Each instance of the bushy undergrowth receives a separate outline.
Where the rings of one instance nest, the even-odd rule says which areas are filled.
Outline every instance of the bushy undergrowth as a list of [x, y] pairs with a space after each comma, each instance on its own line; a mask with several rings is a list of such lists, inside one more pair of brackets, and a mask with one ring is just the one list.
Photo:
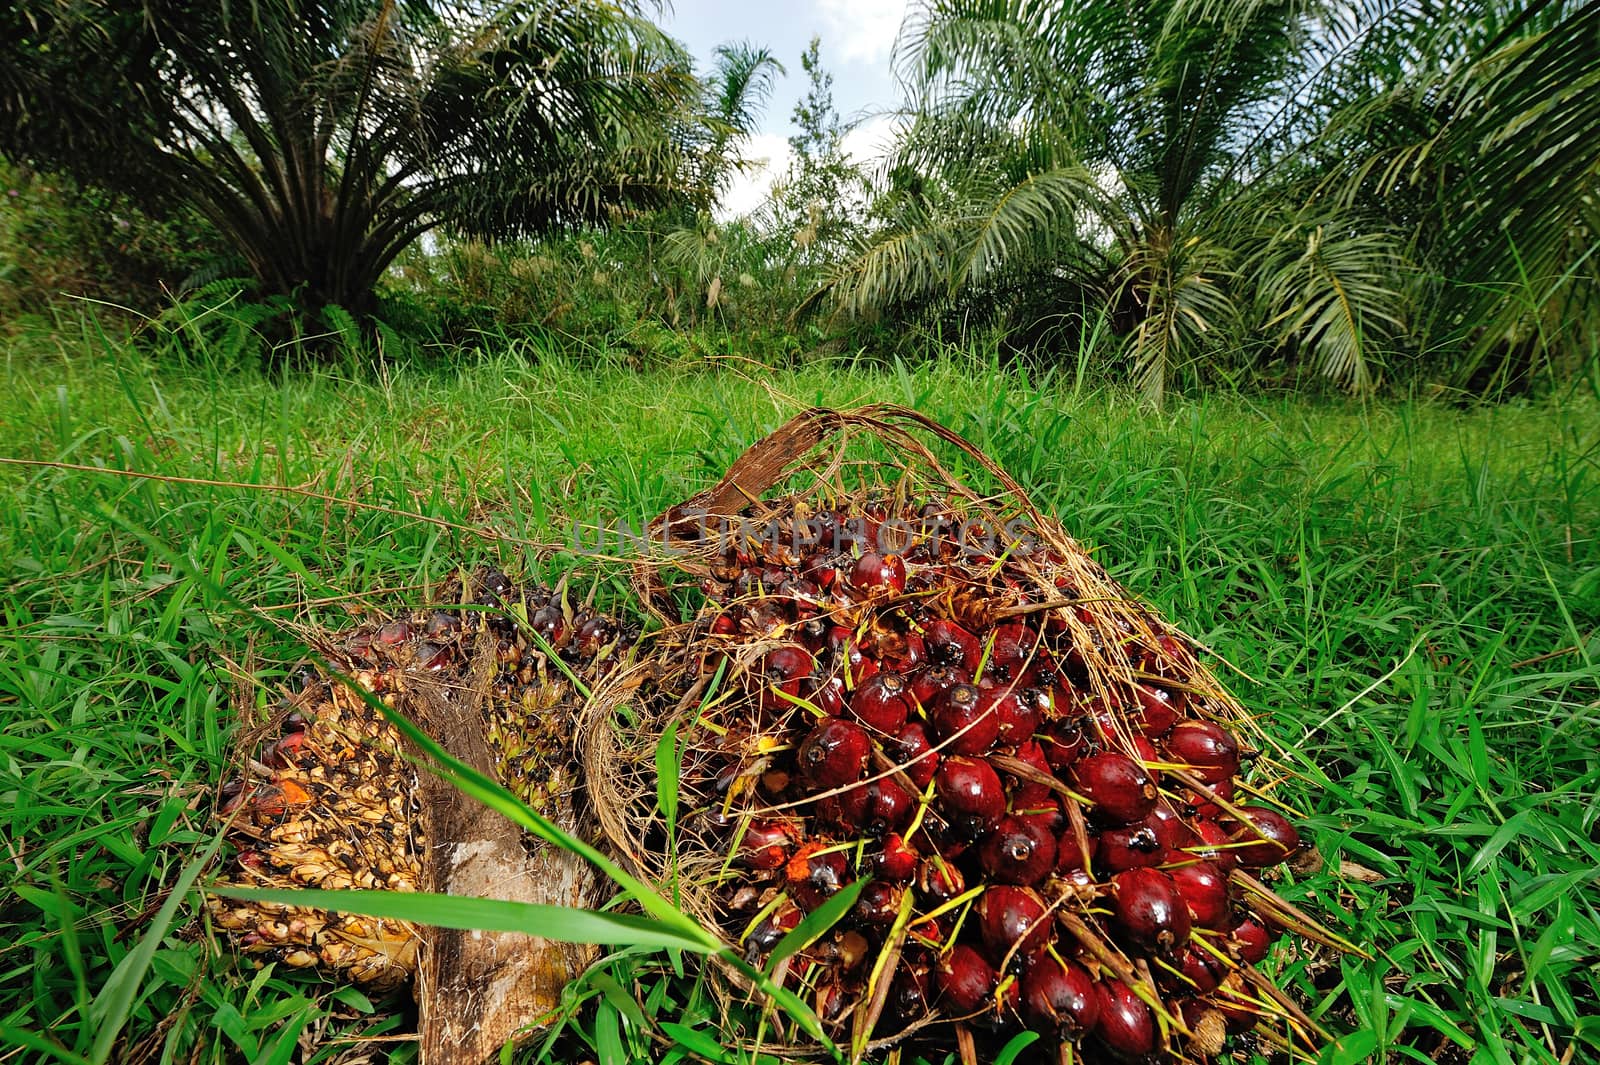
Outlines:
[[[418, 600], [454, 566], [492, 562], [520, 575], [540, 570], [567, 541], [570, 522], [638, 521], [710, 482], [747, 445], [805, 405], [904, 402], [943, 420], [994, 456], [1126, 581], [1237, 668], [1232, 682], [1293, 766], [1283, 793], [1300, 806], [1327, 868], [1284, 886], [1377, 954], [1374, 961], [1285, 952], [1271, 964], [1327, 1025], [1353, 1032], [1328, 1061], [1578, 1062], [1599, 1058], [1600, 757], [1591, 738], [1600, 722], [1600, 435], [1593, 396], [1462, 410], [1417, 401], [1387, 409], [1294, 400], [1196, 399], [1155, 414], [1061, 375], [1030, 376], [969, 355], [916, 364], [836, 359], [780, 368], [745, 360], [657, 361], [640, 373], [619, 354], [492, 351], [461, 360], [269, 376], [198, 341], [179, 361], [82, 330], [12, 343], [1, 371], [0, 457], [45, 465], [0, 465], [0, 849], [0, 1056], [53, 1061], [330, 1061], [349, 1044], [316, 1040], [402, 1033], [406, 1011], [298, 973], [251, 969], [197, 921], [193, 884], [216, 837], [207, 799], [227, 756], [236, 692], [260, 701], [301, 648], [288, 622], [340, 624], [363, 605]], [[616, 1060], [727, 1051], [718, 1006], [663, 956], [621, 952], [573, 988], [574, 1013], [548, 1060]]]

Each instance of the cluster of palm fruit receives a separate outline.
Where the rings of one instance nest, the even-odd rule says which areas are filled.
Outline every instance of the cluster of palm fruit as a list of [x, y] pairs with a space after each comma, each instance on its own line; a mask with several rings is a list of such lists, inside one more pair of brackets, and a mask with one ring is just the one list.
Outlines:
[[[342, 678], [310, 665], [299, 667], [274, 719], [277, 734], [249, 752], [247, 774], [224, 782], [215, 814], [227, 824], [235, 852], [222, 881], [249, 887], [427, 890], [426, 842], [417, 768], [406, 759], [400, 732], [354, 688], [415, 720], [427, 716], [421, 693], [445, 700], [483, 697], [488, 745], [501, 781], [526, 801], [543, 807], [563, 800], [574, 786], [570, 727], [574, 677], [591, 680], [624, 656], [634, 633], [585, 607], [574, 607], [563, 589], [518, 586], [492, 570], [470, 582], [476, 594], [463, 597], [459, 582], [448, 585], [441, 597], [451, 608], [419, 610], [369, 622], [327, 640], [323, 658]], [[207, 904], [214, 924], [235, 934], [244, 953], [296, 967], [317, 967], [376, 991], [405, 984], [415, 971], [420, 937], [410, 924], [272, 903], [245, 903], [211, 895]]]
[[1030, 1028], [1054, 1039], [1062, 1056], [1207, 1060], [1258, 1023], [1279, 1046], [1306, 1035], [1293, 1005], [1254, 970], [1287, 920], [1253, 873], [1289, 858], [1302, 846], [1292, 823], [1239, 782], [1249, 752], [1228, 726], [1230, 708], [1183, 638], [1125, 597], [1086, 555], [1035, 541], [953, 534], [958, 525], [941, 502], [918, 507], [874, 500], [844, 512], [792, 514], [758, 536], [730, 542], [697, 573], [708, 604], [700, 619], [699, 672], [734, 677], [740, 691], [700, 739], [708, 841], [737, 867], [717, 895], [718, 921], [757, 964], [807, 915], [850, 884], [865, 881], [848, 916], [785, 966], [785, 978], [811, 996], [818, 1015], [838, 1029], [898, 1040], [941, 1019], [958, 1021], [965, 1040]]

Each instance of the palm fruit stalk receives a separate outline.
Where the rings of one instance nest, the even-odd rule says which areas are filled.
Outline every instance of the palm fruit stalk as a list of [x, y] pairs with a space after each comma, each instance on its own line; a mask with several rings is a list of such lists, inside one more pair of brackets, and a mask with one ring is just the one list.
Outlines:
[[[625, 661], [637, 632], [574, 601], [565, 587], [517, 586], [499, 572], [452, 580], [440, 594], [441, 606], [380, 616], [343, 632], [315, 636], [319, 663], [301, 665], [270, 722], [241, 741], [242, 773], [221, 786], [216, 809], [235, 848], [221, 883], [258, 887], [298, 887], [495, 892], [495, 880], [531, 880], [535, 891], [556, 888], [554, 879], [522, 876], [545, 857], [506, 821], [458, 802], [449, 787], [418, 773], [397, 730], [355, 688], [433, 731], [452, 752], [492, 773], [525, 802], [564, 822], [576, 819], [573, 726], [584, 689]], [[432, 953], [459, 964], [461, 953], [443, 948], [450, 935], [405, 924], [303, 907], [248, 903], [213, 895], [206, 901], [213, 924], [234, 935], [241, 952], [258, 960], [325, 970], [332, 978], [384, 992], [409, 983]], [[471, 842], [483, 853], [487, 837], [508, 852], [478, 872], [483, 885], [467, 884], [449, 855]], [[455, 981], [450, 972], [435, 972], [428, 992], [437, 1000]], [[482, 1060], [470, 1049], [442, 1052], [434, 1060]], [[488, 1044], [499, 1026], [485, 1020], [481, 1041]]]
[[[1195, 645], [1111, 580], [1078, 544], [1028, 506], [1020, 488], [953, 434], [937, 430], [995, 473], [1013, 506], [1008, 512], [960, 487], [901, 427], [929, 423], [896, 407], [853, 413], [809, 412], [751, 451], [719, 486], [658, 520], [657, 534], [678, 542], [674, 570], [641, 567], [643, 593], [668, 604], [673, 573], [702, 603], [682, 640], [680, 681], [661, 693], [659, 724], [677, 721], [686, 740], [682, 834], [675, 857], [684, 879], [709, 883], [701, 915], [757, 965], [803, 917], [852, 884], [861, 891], [847, 917], [778, 971], [808, 999], [835, 1039], [857, 1053], [955, 1030], [963, 1058], [981, 1061], [1022, 1028], [1045, 1035], [1063, 1061], [1207, 1061], [1244, 1042], [1311, 1057], [1327, 1034], [1255, 968], [1286, 934], [1352, 950], [1262, 883], [1304, 846], [1291, 816], [1248, 771], [1257, 754], [1241, 710], [1200, 661]], [[876, 466], [878, 485], [843, 489], [826, 475], [848, 466], [838, 455], [814, 456], [816, 443], [855, 432], [900, 449], [901, 467]], [[822, 469], [812, 491], [763, 498], [779, 479]]]

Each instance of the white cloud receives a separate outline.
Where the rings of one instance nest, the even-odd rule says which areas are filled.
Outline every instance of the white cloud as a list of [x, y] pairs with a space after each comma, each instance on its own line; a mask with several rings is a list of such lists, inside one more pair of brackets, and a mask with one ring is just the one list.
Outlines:
[[887, 62], [906, 12], [907, 0], [819, 0], [819, 6], [830, 30], [825, 39], [825, 47], [844, 62], [859, 61], [872, 66]]
[[886, 153], [894, 139], [896, 118], [892, 115], [880, 114], [866, 119], [847, 132], [842, 139], [841, 146], [848, 157], [858, 165], [870, 168]]
[[752, 136], [740, 153], [751, 164], [734, 174], [716, 212], [717, 217], [724, 220], [743, 216], [756, 209], [766, 198], [774, 181], [783, 176], [789, 168], [792, 152], [786, 138], [777, 135], [764, 133]]

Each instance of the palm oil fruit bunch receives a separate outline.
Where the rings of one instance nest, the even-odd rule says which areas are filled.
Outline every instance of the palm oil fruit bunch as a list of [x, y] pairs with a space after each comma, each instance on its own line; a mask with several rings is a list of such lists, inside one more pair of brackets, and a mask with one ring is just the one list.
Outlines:
[[763, 504], [772, 525], [725, 545], [696, 572], [706, 604], [697, 621], [696, 672], [737, 688], [737, 698], [718, 698], [715, 728], [703, 730], [703, 789], [710, 850], [729, 856], [716, 921], [756, 965], [808, 914], [848, 887], [860, 892], [846, 915], [786, 965], [785, 975], [840, 1037], [913, 1038], [939, 1021], [955, 1021], [967, 1048], [1034, 1029], [1067, 1060], [1201, 1061], [1259, 1024], [1263, 1041], [1312, 1046], [1305, 1016], [1252, 969], [1286, 927], [1286, 913], [1256, 876], [1298, 852], [1302, 842], [1290, 821], [1238, 783], [1252, 752], [1227, 725], [1238, 712], [1197, 661], [1189, 643], [1132, 601], [1069, 539], [1006, 537], [966, 528], [942, 501], [917, 506], [870, 498], [837, 509]]
[[[324, 639], [326, 660], [348, 683], [309, 665], [298, 668], [274, 718], [277, 733], [246, 751], [247, 773], [222, 784], [215, 816], [227, 823], [235, 852], [223, 881], [245, 886], [424, 891], [426, 843], [417, 772], [404, 755], [401, 734], [367, 699], [419, 720], [410, 700], [423, 690], [440, 699], [460, 698], [488, 678], [486, 736], [499, 778], [525, 801], [542, 806], [562, 801], [571, 787], [573, 676], [590, 683], [623, 657], [634, 634], [611, 619], [571, 604], [564, 591], [535, 586], [520, 589], [502, 574], [491, 570], [474, 578], [470, 597], [453, 581], [441, 596], [450, 607], [409, 612], [371, 622]], [[271, 903], [246, 903], [211, 895], [206, 902], [214, 924], [235, 934], [242, 952], [296, 967], [317, 967], [376, 991], [406, 983], [415, 970], [420, 939], [412, 925]]]

